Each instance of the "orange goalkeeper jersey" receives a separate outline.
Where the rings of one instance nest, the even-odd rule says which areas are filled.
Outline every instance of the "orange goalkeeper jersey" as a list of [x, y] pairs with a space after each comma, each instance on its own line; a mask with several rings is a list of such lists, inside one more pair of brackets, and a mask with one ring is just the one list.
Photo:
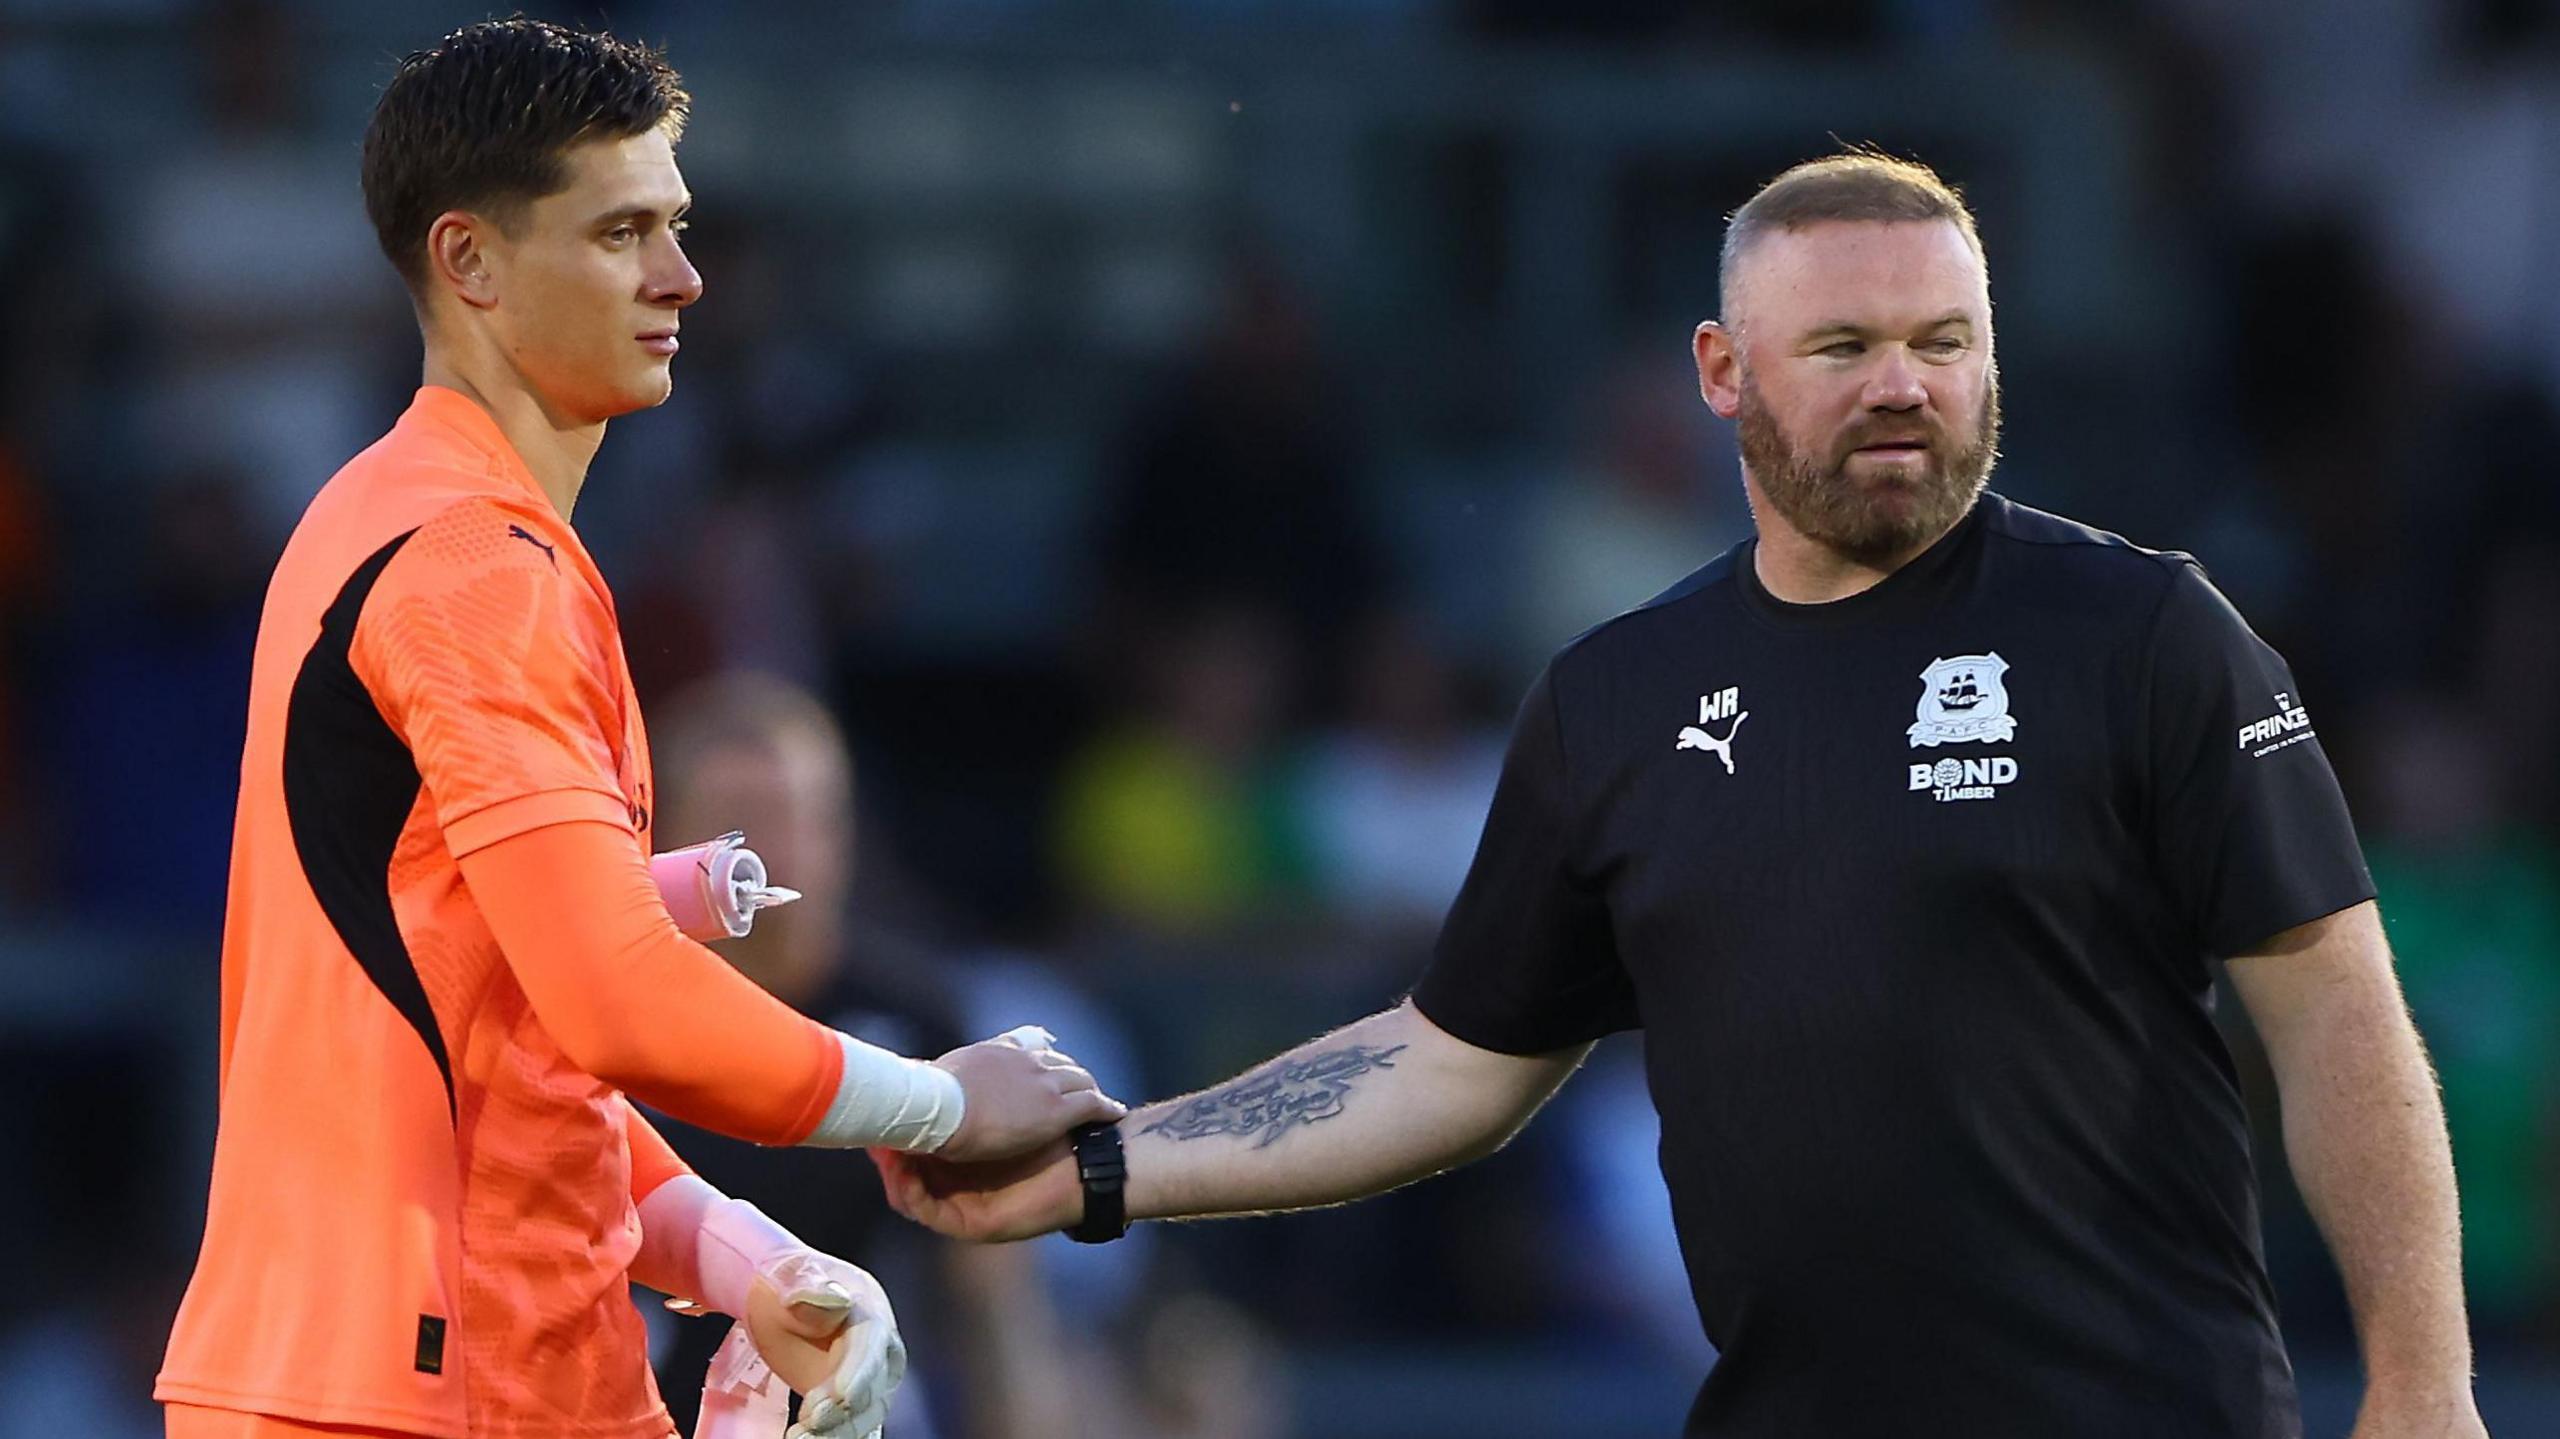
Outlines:
[[388, 435], [348, 464], [316, 497], [280, 558], [258, 636], [222, 958], [220, 1120], [203, 1248], [155, 1391], [162, 1400], [440, 1436], [665, 1436], [668, 1432], [625, 1276], [638, 1242], [622, 1093], [579, 1069], [546, 1034], [462, 882], [458, 861], [477, 850], [561, 821], [602, 821], [649, 838], [651, 794], [646, 742], [604, 581], [492, 419], [459, 392], [426, 387]]

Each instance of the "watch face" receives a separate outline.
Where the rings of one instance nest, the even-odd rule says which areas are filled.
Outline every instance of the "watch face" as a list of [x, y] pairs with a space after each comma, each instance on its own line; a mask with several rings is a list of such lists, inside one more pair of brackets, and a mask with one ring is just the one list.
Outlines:
[[1115, 1124], [1096, 1124], [1083, 1127], [1073, 1132], [1073, 1148], [1077, 1158], [1080, 1174], [1088, 1184], [1110, 1181], [1116, 1183], [1125, 1173], [1125, 1156], [1121, 1139]]

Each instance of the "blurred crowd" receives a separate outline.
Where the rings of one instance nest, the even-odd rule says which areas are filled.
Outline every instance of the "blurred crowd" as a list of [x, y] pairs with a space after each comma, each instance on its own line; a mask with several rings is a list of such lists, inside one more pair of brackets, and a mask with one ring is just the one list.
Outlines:
[[[2201, 559], [2294, 668], [2357, 811], [2412, 1004], [2441, 1071], [2462, 1185], [2474, 1321], [2491, 1377], [2560, 1366], [2560, 387], [2560, 297], [2542, 283], [2559, 213], [2560, 11], [2502, 0], [2374, 0], [2341, 13], [2213, 0], [1369, 1], [709, 7], [660, 2], [537, 12], [664, 41], [695, 92], [693, 256], [708, 282], [667, 407], [614, 424], [575, 517], [609, 576], [670, 791], [669, 844], [739, 828], [810, 901], [733, 958], [785, 999], [913, 1053], [1036, 1019], [1129, 1100], [1190, 1089], [1401, 993], [1466, 869], [1514, 700], [1548, 652], [1748, 535], [1731, 438], [1697, 402], [1686, 337], [1712, 311], [1718, 218], [1784, 164], [1856, 138], [1935, 162], [1976, 200], [1992, 262], [2010, 426], [1996, 488]], [[360, 214], [354, 144], [390, 59], [483, 12], [258, 0], [0, 0], [0, 781], [0, 1170], [2, 1435], [156, 1433], [146, 1385], [200, 1225], [212, 1106], [215, 963], [250, 650], [265, 574], [307, 496], [397, 415], [417, 377], [408, 309]], [[680, 1137], [705, 1170], [889, 1279], [920, 1362], [912, 1435], [1488, 1433], [1471, 1404], [1580, 1433], [1667, 1433], [1705, 1359], [1670, 1240], [1632, 1041], [1614, 1041], [1511, 1151], [1389, 1201], [1299, 1219], [1148, 1231], [1128, 1246], [959, 1252], [884, 1220], [860, 1164]], [[2315, 1410], [2353, 1346], [2321, 1249], [2265, 1143], [2269, 1253]], [[669, 1319], [669, 1388], [707, 1352]]]

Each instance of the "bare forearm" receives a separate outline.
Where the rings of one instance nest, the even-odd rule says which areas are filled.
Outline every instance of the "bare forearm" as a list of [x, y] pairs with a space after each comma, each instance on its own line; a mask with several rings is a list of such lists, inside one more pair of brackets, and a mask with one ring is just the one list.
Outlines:
[[[1222, 1085], [1129, 1114], [1118, 1122], [1126, 1161], [1124, 1209], [1130, 1219], [1214, 1216], [1320, 1207], [1379, 1193], [1489, 1153], [1517, 1131], [1581, 1060], [1588, 1046], [1533, 1057], [1479, 1049], [1444, 1032], [1408, 1004], [1311, 1041]], [[947, 1234], [981, 1240], [1017, 1239], [1077, 1225], [1086, 1210], [1075, 1158], [1063, 1140], [1044, 1151], [999, 1163], [969, 1165], [875, 1149], [886, 1191], [898, 1211]]]
[[2454, 1176], [2441, 1103], [2418, 1039], [2395, 993], [2387, 1006], [2344, 1019], [2333, 1052], [2304, 1056], [2281, 1082], [2287, 1151], [2296, 1181], [2336, 1260], [2354, 1311], [2370, 1383], [2408, 1387], [2466, 1389], [2472, 1363], [2461, 1284], [2459, 1224]]
[[1300, 1209], [1340, 1203], [1389, 1190], [1491, 1153], [1517, 1131], [1581, 1060], [1582, 1050], [1542, 1057], [1499, 1056], [1455, 1040], [1405, 1004], [1309, 1042], [1225, 1084], [1137, 1111], [1121, 1123], [1127, 1152], [1129, 1212], [1133, 1218], [1201, 1216]]
[[2298, 1187], [2333, 1253], [2353, 1310], [2367, 1371], [2369, 1399], [2391, 1395], [2418, 1405], [2468, 1404], [2471, 1352], [2462, 1294], [2459, 1219], [2453, 1166], [2436, 1082], [2403, 1001], [2376, 913], [2368, 903], [2275, 939], [2265, 953], [2234, 962], [2231, 975], [2267, 1045], [2281, 1097], [2286, 1146]]

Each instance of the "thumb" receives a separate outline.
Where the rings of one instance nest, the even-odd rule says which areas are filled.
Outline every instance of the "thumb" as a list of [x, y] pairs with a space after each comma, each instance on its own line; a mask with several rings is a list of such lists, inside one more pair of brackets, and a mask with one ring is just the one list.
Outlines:
[[875, 1148], [868, 1151], [881, 1179], [885, 1195], [894, 1206], [903, 1210], [908, 1206], [900, 1201], [911, 1198], [925, 1188], [925, 1180], [920, 1156], [894, 1150]]
[[785, 1295], [788, 1321], [792, 1329], [807, 1338], [822, 1340], [833, 1335], [848, 1323], [851, 1304], [850, 1297], [840, 1286], [829, 1285], [830, 1293]]
[[772, 1262], [757, 1278], [757, 1284], [767, 1286], [781, 1305], [784, 1326], [800, 1337], [823, 1342], [843, 1328], [850, 1318], [854, 1297], [805, 1251]]

